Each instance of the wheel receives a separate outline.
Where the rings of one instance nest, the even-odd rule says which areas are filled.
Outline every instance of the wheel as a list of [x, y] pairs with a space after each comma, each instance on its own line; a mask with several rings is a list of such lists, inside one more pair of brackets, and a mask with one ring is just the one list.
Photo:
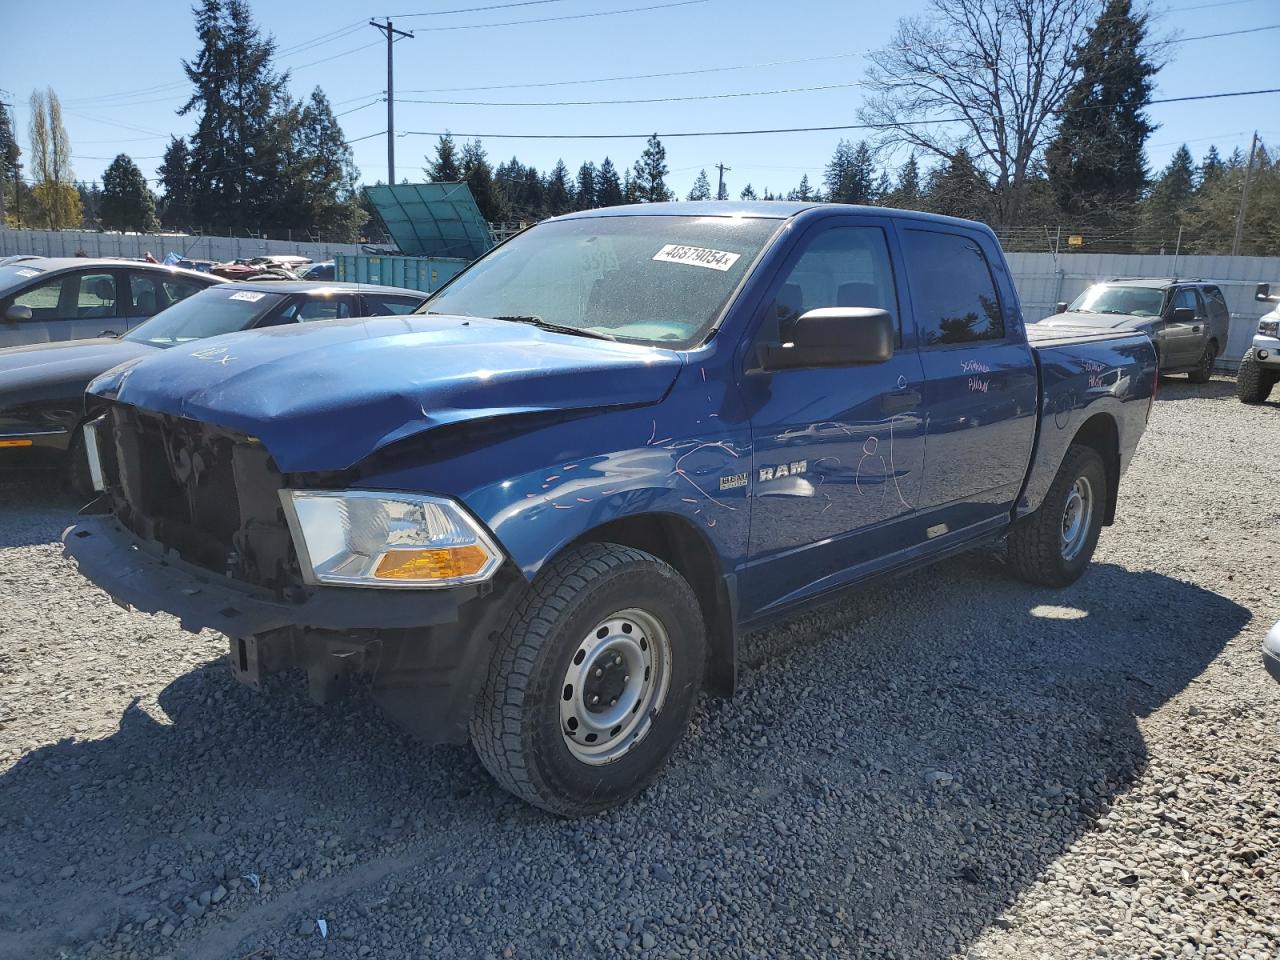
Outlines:
[[491, 661], [471, 725], [471, 740], [481, 761], [501, 786], [527, 802], [557, 815], [578, 816], [599, 812], [632, 798], [657, 776], [684, 733], [704, 675], [707, 645], [700, 608], [691, 587], [673, 568], [651, 555], [629, 547], [599, 543], [574, 547], [540, 573], [511, 617]]
[[1202, 384], [1210, 381], [1213, 364], [1216, 357], [1215, 345], [1209, 341], [1192, 371], [1188, 371], [1189, 382]]
[[1099, 453], [1092, 447], [1074, 444], [1069, 448], [1057, 475], [1039, 509], [1016, 522], [1008, 537], [1008, 555], [1015, 572], [1020, 578], [1032, 583], [1048, 586], [1065, 586], [1077, 580], [1090, 561], [1096, 547], [1107, 505], [1107, 482], [1105, 466]]
[[1239, 400], [1247, 404], [1258, 404], [1266, 401], [1276, 381], [1276, 374], [1263, 369], [1257, 362], [1251, 349], [1242, 359], [1237, 376], [1236, 391]]
[[74, 431], [66, 455], [66, 483], [71, 492], [87, 500], [92, 499], [95, 493], [88, 465], [83, 428], [78, 426]]

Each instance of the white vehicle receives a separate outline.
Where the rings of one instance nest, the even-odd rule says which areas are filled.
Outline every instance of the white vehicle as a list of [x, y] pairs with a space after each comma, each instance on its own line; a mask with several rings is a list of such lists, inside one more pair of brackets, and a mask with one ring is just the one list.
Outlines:
[[1275, 385], [1280, 381], [1280, 294], [1272, 294], [1269, 284], [1263, 283], [1257, 286], [1255, 296], [1256, 301], [1274, 303], [1278, 305], [1259, 320], [1258, 327], [1251, 346], [1242, 359], [1237, 378], [1237, 396], [1245, 404], [1258, 404], [1266, 401]]

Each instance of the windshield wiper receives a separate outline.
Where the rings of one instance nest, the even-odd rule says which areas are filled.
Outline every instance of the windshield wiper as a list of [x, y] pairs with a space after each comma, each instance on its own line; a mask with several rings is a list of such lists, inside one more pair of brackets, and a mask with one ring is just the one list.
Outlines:
[[545, 320], [539, 315], [499, 315], [492, 318], [498, 320], [530, 324], [547, 331], [587, 337], [610, 341], [617, 341], [616, 337], [610, 334], [588, 329], [553, 323]]

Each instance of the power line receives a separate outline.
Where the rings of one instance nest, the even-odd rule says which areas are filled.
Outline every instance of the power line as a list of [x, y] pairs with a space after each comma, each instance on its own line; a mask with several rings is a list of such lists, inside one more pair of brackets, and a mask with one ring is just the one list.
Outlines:
[[[781, 128], [709, 131], [689, 131], [656, 133], [661, 138], [676, 138], [710, 136], [738, 136], [786, 133], [892, 129], [900, 127], [965, 122], [966, 117], [950, 117], [893, 123], [845, 124]], [[562, 134], [452, 133], [456, 138], [469, 139], [589, 140], [612, 139], [645, 139], [656, 134], [652, 131], [644, 133], [589, 134]], [[1264, 89], [1173, 97], [1150, 100], [1147, 104], [1162, 104], [1280, 93], [1280, 88]], [[404, 136], [444, 136], [450, 131], [407, 131]], [[1086, 109], [1097, 109], [1093, 106]]]
[[1235, 36], [1239, 35], [1256, 33], [1273, 30], [1280, 29], [1280, 24], [1269, 25], [1237, 30], [1217, 33], [1178, 38], [1174, 39], [1168, 42], [1175, 43], [1179, 43], [1206, 39]]
[[390, 15], [392, 19], [404, 19], [488, 11], [518, 7], [535, 6], [563, 2], [565, 0], [520, 0], [514, 2], [467, 8], [460, 8], [448, 10], [397, 14]]
[[440, 32], [523, 25], [527, 25], [588, 19], [702, 4], [711, 0], [673, 0], [673, 1], [637, 7], [551, 17], [476, 24], [467, 24], [420, 28], [425, 32]]
[[632, 98], [604, 100], [520, 102], [444, 100], [428, 99], [396, 99], [401, 103], [465, 106], [528, 107], [547, 107], [627, 105], [725, 99], [843, 89], [865, 85], [864, 81], [848, 82], [801, 87], [756, 91], [735, 92], [718, 94], [702, 94], [649, 98]]

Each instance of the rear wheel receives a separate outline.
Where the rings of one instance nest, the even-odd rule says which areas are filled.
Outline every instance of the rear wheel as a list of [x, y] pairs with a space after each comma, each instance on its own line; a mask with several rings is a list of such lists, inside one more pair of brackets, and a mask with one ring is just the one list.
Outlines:
[[1214, 342], [1208, 342], [1198, 361], [1195, 368], [1188, 373], [1188, 380], [1193, 383], [1208, 383], [1211, 377], [1213, 364], [1216, 357], [1216, 350]]
[[471, 724], [471, 740], [484, 766], [504, 788], [530, 803], [558, 815], [577, 816], [598, 812], [635, 796], [657, 776], [684, 733], [702, 680], [707, 650], [701, 611], [692, 589], [671, 566], [640, 550], [612, 544], [587, 544], [570, 550], [540, 573], [509, 622], [495, 654]]
[[1276, 381], [1276, 374], [1262, 368], [1257, 362], [1251, 350], [1241, 361], [1236, 382], [1238, 400], [1247, 404], [1259, 404], [1267, 400]]
[[1048, 586], [1065, 586], [1078, 579], [1092, 558], [1106, 513], [1108, 491], [1105, 466], [1099, 453], [1091, 447], [1074, 443], [1068, 450], [1059, 471], [1039, 509], [1034, 513], [1017, 521], [1009, 534], [1008, 545], [1009, 559], [1017, 575], [1028, 582]]

